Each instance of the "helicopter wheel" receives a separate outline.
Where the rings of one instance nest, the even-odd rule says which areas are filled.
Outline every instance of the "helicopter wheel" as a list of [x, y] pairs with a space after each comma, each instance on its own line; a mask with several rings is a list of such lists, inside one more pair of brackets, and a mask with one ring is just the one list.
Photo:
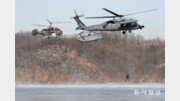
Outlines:
[[126, 31], [121, 32], [124, 34], [126, 34]]

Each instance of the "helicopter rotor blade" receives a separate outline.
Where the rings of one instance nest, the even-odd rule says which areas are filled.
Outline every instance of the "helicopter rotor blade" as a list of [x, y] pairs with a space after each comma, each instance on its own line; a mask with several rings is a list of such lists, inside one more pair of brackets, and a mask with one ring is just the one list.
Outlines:
[[[130, 14], [126, 14], [126, 15], [120, 15], [112, 11], [105, 8], [102, 9], [116, 16], [116, 17], [124, 17], [124, 16], [135, 15], [135, 14], [145, 13], [146, 12], [154, 11], [158, 9], [151, 9], [151, 10], [146, 10], [146, 11], [136, 12], [136, 13], [130, 13]], [[108, 17], [104, 17], [104, 18], [108, 18]], [[111, 18], [109, 17], [109, 18]]]
[[48, 26], [36, 24], [34, 24], [32, 25], [43, 27], [48, 27]]
[[86, 15], [83, 14], [81, 15], [78, 16], [80, 17], [84, 17]]
[[124, 17], [124, 15], [120, 15], [112, 11], [105, 8], [102, 9], [118, 17]]
[[86, 17], [86, 19], [92, 19], [105, 18], [115, 18], [117, 16], [100, 16], [98, 17]]
[[158, 10], [156, 9], [152, 9], [150, 10], [142, 11], [140, 12], [132, 13], [124, 15], [125, 16], [133, 15], [143, 13], [153, 11]]
[[51, 23], [50, 20], [47, 19], [48, 22]]
[[64, 23], [72, 23], [70, 21], [68, 22], [52, 22], [57, 24]]
[[76, 16], [78, 16], [76, 10], [74, 8], [74, 12]]
[[74, 8], [74, 10], [75, 16], [73, 17], [71, 17], [71, 19], [75, 18], [84, 17], [84, 14], [80, 15], [79, 16]]
[[47, 21], [49, 22], [50, 26], [53, 22], [51, 22], [51, 21], [47, 19]]

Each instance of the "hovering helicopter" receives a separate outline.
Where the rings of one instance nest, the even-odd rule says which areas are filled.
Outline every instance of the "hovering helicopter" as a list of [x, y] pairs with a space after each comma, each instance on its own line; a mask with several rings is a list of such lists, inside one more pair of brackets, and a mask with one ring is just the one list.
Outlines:
[[63, 31], [60, 29], [56, 27], [52, 27], [52, 24], [57, 23], [70, 23], [68, 22], [51, 22], [51, 21], [47, 19], [48, 23], [49, 21], [49, 26], [42, 25], [34, 24], [35, 26], [46, 27], [48, 28], [45, 28], [40, 31], [37, 30], [39, 29], [36, 29], [32, 30], [32, 35], [41, 35], [46, 37], [47, 39], [52, 38], [60, 38], [60, 36], [62, 36]]
[[[88, 19], [106, 18], [112, 18], [112, 20], [109, 20], [103, 23], [95, 25], [89, 26], [87, 26], [78, 18], [83, 17], [85, 16], [83, 15], [78, 15], [76, 11], [77, 10], [74, 10], [75, 14], [75, 17], [73, 17], [74, 19], [77, 23], [78, 27], [77, 26], [76, 30], [80, 30], [89, 31], [89, 33], [93, 31], [122, 31], [123, 34], [126, 34], [127, 32], [131, 33], [133, 29], [134, 30], [143, 29], [144, 27], [144, 25], [137, 24], [138, 20], [131, 18], [126, 18], [124, 17], [136, 14], [148, 12], [153, 11], [158, 9], [156, 9], [148, 10], [134, 13], [123, 15], [118, 14], [112, 11], [105, 8], [102, 9], [112, 14], [114, 16], [108, 16], [92, 17], [85, 17]], [[86, 40], [86, 38], [82, 33], [82, 31], [79, 35], [81, 39], [80, 39], [81, 41], [84, 40], [84, 42], [89, 41], [91, 41], [91, 39], [96, 40], [102, 39], [104, 38], [100, 35], [100, 37], [94, 36], [97, 38], [95, 38], [89, 34], [88, 33], [88, 37], [92, 37], [93, 38], [88, 38], [88, 40]], [[102, 33], [98, 33], [100, 34]]]

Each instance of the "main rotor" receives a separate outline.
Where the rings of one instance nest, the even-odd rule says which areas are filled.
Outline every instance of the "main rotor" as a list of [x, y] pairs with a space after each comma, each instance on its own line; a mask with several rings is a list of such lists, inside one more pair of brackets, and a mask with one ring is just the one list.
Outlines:
[[69, 22], [53, 22], [47, 19], [47, 20], [49, 24], [49, 26], [44, 25], [34, 24], [32, 25], [43, 27], [47, 27], [52, 28], [52, 24], [56, 24], [65, 23], [71, 23]]
[[105, 10], [105, 11], [110, 13], [115, 16], [106, 16], [92, 17], [86, 17], [87, 19], [91, 19], [104, 18], [118, 18], [116, 17], [121, 18], [127, 16], [138, 14], [148, 12], [157, 10], [158, 9], [154, 9], [143, 11], [137, 12], [124, 15], [120, 14], [118, 14], [112, 11], [105, 8], [102, 9]]

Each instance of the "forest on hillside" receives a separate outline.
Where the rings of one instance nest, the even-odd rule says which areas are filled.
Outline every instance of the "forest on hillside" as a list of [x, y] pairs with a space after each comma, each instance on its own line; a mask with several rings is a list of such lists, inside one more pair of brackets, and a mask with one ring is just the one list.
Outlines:
[[15, 34], [15, 74], [16, 84], [38, 84], [40, 83], [45, 84], [49, 84], [80, 83], [84, 84], [89, 83], [125, 83], [126, 81], [125, 75], [129, 73], [129, 83], [160, 83], [165, 82], [165, 41], [159, 38], [151, 39], [146, 39], [139, 35], [132, 34], [128, 34], [124, 35], [117, 32], [113, 32], [103, 33], [104, 38], [105, 39], [86, 43], [79, 42], [73, 37], [57, 39], [46, 39], [40, 36], [34, 36], [29, 32], [21, 32]]

